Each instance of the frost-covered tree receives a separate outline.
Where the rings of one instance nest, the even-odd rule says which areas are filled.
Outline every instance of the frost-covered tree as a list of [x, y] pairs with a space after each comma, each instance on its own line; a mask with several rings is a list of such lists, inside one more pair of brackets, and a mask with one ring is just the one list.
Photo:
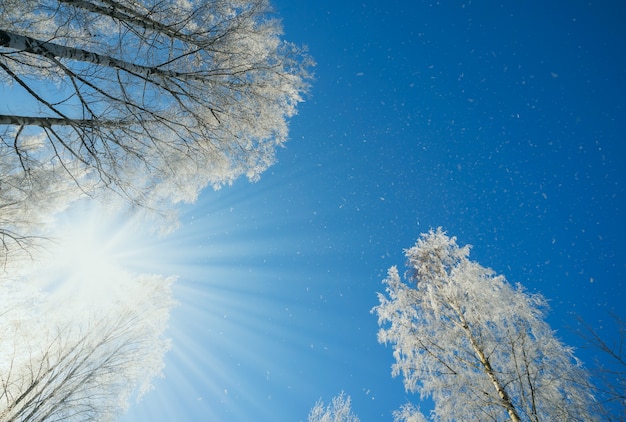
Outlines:
[[161, 372], [164, 354], [170, 345], [163, 336], [172, 302], [169, 286], [172, 280], [156, 276], [143, 276], [125, 284], [125, 297], [97, 306], [91, 303], [79, 304], [84, 307], [77, 310], [73, 304], [53, 302], [26, 284], [0, 284], [0, 421], [105, 421], [114, 420], [127, 406], [131, 398], [139, 398], [149, 388], [152, 378]]
[[425, 416], [421, 412], [419, 408], [410, 403], [406, 403], [408, 404], [403, 405], [400, 409], [393, 412], [394, 422], [426, 422], [427, 420]]
[[[84, 187], [84, 169], [89, 170], [92, 179], [144, 205], [163, 199], [170, 201], [193, 200], [200, 189], [209, 184], [219, 186], [241, 175], [254, 179], [273, 162], [275, 149], [286, 141], [287, 119], [294, 114], [308, 83], [310, 61], [302, 50], [281, 40], [281, 25], [271, 15], [268, 0], [0, 0], [0, 83], [11, 86], [29, 102], [28, 114], [0, 115], [0, 149], [15, 155], [23, 172], [30, 172], [46, 164], [62, 169]], [[39, 140], [37, 149], [31, 147], [33, 136]]]
[[[275, 150], [287, 140], [287, 124], [308, 86], [311, 61], [304, 50], [282, 40], [281, 24], [274, 18], [267, 0], [0, 0], [0, 83], [11, 88], [16, 101], [5, 101], [0, 120], [0, 242], [6, 256], [23, 247], [39, 233], [13, 218], [15, 210], [23, 221], [38, 222], [51, 208], [44, 205], [36, 216], [38, 206], [48, 204], [41, 199], [57, 195], [54, 203], [81, 195], [113, 191], [137, 206], [167, 212], [172, 203], [194, 200], [201, 189], [208, 185], [218, 187], [244, 175], [253, 180], [274, 161]], [[73, 197], [66, 195], [72, 184], [74, 190]]]
[[308, 417], [308, 422], [359, 422], [359, 418], [354, 414], [352, 413], [350, 396], [346, 396], [344, 392], [342, 392], [333, 398], [330, 404], [325, 405], [321, 399], [319, 400], [311, 410]]
[[590, 409], [593, 402], [587, 387], [589, 379], [570, 349], [560, 342], [544, 320], [545, 298], [527, 293], [520, 286], [514, 287], [491, 270], [469, 260], [469, 246], [459, 247], [455, 240], [439, 229], [422, 235], [415, 246], [406, 251], [408, 271], [404, 282], [395, 267], [391, 268], [385, 281], [386, 294], [378, 294], [380, 304], [373, 309], [380, 321], [379, 342], [393, 344], [395, 361], [393, 375], [402, 375], [406, 389], [432, 399], [435, 405], [433, 418], [443, 421], [592, 421], [597, 419]]

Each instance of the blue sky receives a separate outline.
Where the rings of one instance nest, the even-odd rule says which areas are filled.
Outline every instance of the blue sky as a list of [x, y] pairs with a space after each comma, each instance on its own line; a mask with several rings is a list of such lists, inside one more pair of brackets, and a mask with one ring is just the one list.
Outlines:
[[163, 375], [143, 401], [130, 409], [123, 421], [303, 421], [318, 397], [328, 401], [342, 390], [352, 396], [353, 408], [363, 421], [392, 420], [391, 413], [407, 400], [419, 399], [404, 392], [401, 379], [391, 379], [392, 348], [376, 343], [377, 321], [370, 313], [388, 266], [404, 264], [403, 249], [411, 247], [421, 232], [440, 225], [461, 244], [473, 244], [472, 258], [551, 300], [550, 324], [568, 344], [581, 345], [571, 331], [577, 313], [610, 339], [609, 311], [625, 317], [625, 179], [626, 7], [618, 1], [523, 2], [315, 1], [280, 0], [272, 2], [283, 21], [287, 40], [307, 45], [318, 64], [312, 91], [291, 124], [291, 140], [278, 154], [278, 161], [255, 185], [242, 180], [217, 192], [205, 191], [196, 203], [182, 209], [182, 229], [164, 239], [154, 239], [152, 271], [180, 275], [174, 289], [179, 305], [174, 311], [169, 332], [174, 342]]

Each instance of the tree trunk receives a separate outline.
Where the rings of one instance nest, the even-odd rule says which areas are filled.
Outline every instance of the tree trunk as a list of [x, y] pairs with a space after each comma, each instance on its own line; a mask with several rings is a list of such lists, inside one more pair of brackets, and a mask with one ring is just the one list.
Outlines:
[[467, 334], [473, 349], [477, 356], [483, 368], [489, 379], [494, 386], [503, 405], [507, 411], [512, 422], [522, 422], [512, 402], [510, 397], [496, 376], [490, 363], [488, 358], [484, 354], [484, 353], [477, 343], [463, 315], [459, 313], [459, 317], [462, 327]]
[[90, 119], [79, 119], [63, 118], [49, 117], [27, 116], [5, 115], [0, 115], [0, 125], [27, 126], [37, 126], [47, 128], [54, 126], [92, 127], [108, 127], [123, 126], [125, 122], [121, 121]]
[[206, 79], [191, 74], [161, 69], [156, 66], [144, 66], [81, 49], [43, 41], [11, 32], [0, 30], [0, 47], [4, 47], [23, 52], [33, 54], [52, 59], [63, 59], [74, 60], [106, 67], [122, 70], [147, 80], [154, 81], [150, 78], [157, 76], [164, 78], [169, 78], [189, 81], [193, 80], [202, 81]]

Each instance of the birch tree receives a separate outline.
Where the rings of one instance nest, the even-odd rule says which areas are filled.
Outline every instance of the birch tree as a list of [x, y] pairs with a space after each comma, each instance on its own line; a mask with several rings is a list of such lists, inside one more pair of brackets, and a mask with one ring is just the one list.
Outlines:
[[308, 417], [308, 422], [359, 422], [359, 418], [354, 414], [352, 413], [350, 396], [346, 396], [344, 392], [342, 392], [333, 398], [330, 404], [325, 405], [321, 399], [319, 400], [311, 410]]
[[407, 390], [432, 399], [435, 405], [433, 419], [444, 421], [592, 421], [597, 419], [590, 409], [594, 401], [587, 391], [587, 376], [570, 348], [561, 343], [544, 320], [546, 301], [542, 296], [527, 293], [520, 285], [514, 287], [491, 270], [469, 260], [469, 246], [459, 247], [454, 239], [438, 229], [421, 236], [414, 247], [406, 250], [408, 271], [403, 281], [396, 267], [391, 267], [384, 282], [387, 294], [378, 294], [380, 304], [373, 309], [381, 327], [378, 338], [381, 343], [392, 343], [395, 360], [392, 370], [393, 376], [402, 375]]
[[163, 365], [163, 356], [169, 345], [163, 334], [172, 303], [169, 287], [171, 280], [155, 276], [145, 276], [128, 284], [127, 296], [105, 306], [95, 307], [91, 304], [85, 304], [91, 311], [87, 313], [64, 309], [73, 306], [65, 302], [62, 307], [46, 301], [39, 292], [25, 291], [29, 287], [22, 284], [11, 286], [6, 283], [0, 285], [2, 310], [0, 317], [0, 421], [85, 421], [90, 420], [107, 421], [114, 420], [127, 406], [131, 398], [138, 398], [149, 389], [152, 378], [160, 373]]
[[[83, 188], [92, 189], [95, 181], [143, 205], [153, 206], [160, 201], [190, 201], [207, 185], [220, 186], [242, 175], [255, 180], [274, 160], [275, 149], [287, 140], [287, 119], [294, 114], [308, 83], [310, 61], [302, 49], [283, 41], [280, 23], [270, 15], [271, 9], [265, 0], [0, 0], [0, 81], [29, 100], [29, 113], [0, 114], [0, 148], [15, 155], [22, 171], [30, 172], [46, 164], [63, 170]], [[27, 143], [34, 136], [43, 140], [35, 151]], [[84, 179], [84, 170], [90, 170], [89, 184]]]
[[282, 40], [281, 24], [273, 17], [267, 0], [0, 0], [0, 81], [17, 100], [5, 99], [0, 120], [0, 246], [3, 262], [30, 253], [45, 217], [85, 194], [96, 196], [113, 191], [134, 205], [167, 214], [172, 204], [193, 200], [207, 184], [217, 188], [243, 175], [254, 181], [275, 160], [275, 150], [287, 140], [287, 123], [308, 87], [310, 60], [304, 50]]

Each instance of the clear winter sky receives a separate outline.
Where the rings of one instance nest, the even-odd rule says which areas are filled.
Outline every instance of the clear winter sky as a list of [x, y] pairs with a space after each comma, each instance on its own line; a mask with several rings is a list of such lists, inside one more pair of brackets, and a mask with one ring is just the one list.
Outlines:
[[312, 92], [291, 123], [291, 141], [278, 154], [278, 161], [255, 185], [242, 180], [218, 192], [208, 191], [183, 211], [183, 228], [153, 246], [160, 251], [151, 270], [181, 276], [174, 289], [180, 305], [174, 310], [169, 333], [173, 340], [163, 377], [141, 403], [132, 407], [123, 421], [301, 421], [320, 396], [327, 402], [343, 389], [353, 399], [353, 408], [363, 422], [392, 420], [391, 413], [408, 399], [417, 402], [419, 398], [404, 392], [401, 378], [391, 378], [392, 348], [376, 343], [377, 321], [370, 313], [388, 266], [404, 264], [403, 249], [413, 245], [419, 234], [440, 225], [463, 244], [473, 244], [472, 258], [551, 300], [550, 324], [568, 344], [581, 345], [572, 332], [577, 314], [597, 328], [605, 327], [609, 311], [626, 318], [626, 227], [624, 223], [626, 200], [626, 4], [622, 1], [557, 1], [273, 0], [289, 41], [307, 45], [318, 64]]

